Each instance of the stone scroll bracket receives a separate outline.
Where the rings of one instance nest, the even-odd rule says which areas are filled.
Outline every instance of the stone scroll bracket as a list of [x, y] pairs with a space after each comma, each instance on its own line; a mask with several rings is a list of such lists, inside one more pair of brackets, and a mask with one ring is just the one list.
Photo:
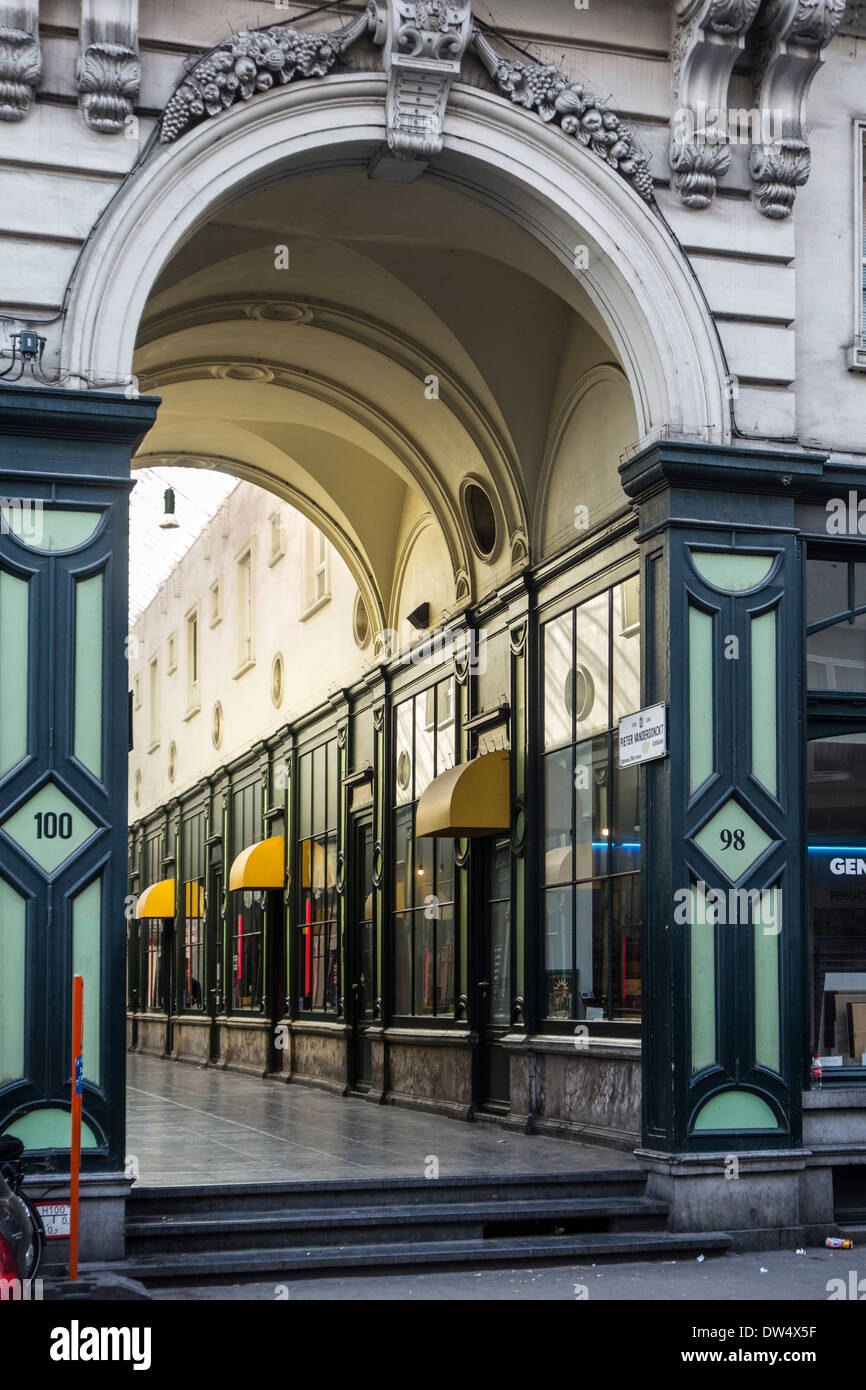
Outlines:
[[672, 76], [673, 117], [669, 161], [676, 189], [686, 207], [699, 210], [708, 207], [714, 198], [718, 180], [729, 170], [731, 155], [727, 114], [729, 83], [733, 67], [745, 47], [747, 34], [757, 15], [762, 0], [676, 0], [673, 7]]
[[0, 3], [0, 121], [17, 122], [25, 117], [32, 106], [36, 89], [42, 74], [42, 59], [39, 38], [39, 0], [15, 0], [11, 3]]
[[81, 112], [88, 128], [103, 134], [123, 134], [133, 113], [133, 105], [139, 91], [141, 71], [138, 49], [138, 0], [82, 0], [81, 17], [81, 49], [76, 65], [76, 78]]
[[763, 215], [778, 220], [790, 216], [797, 189], [808, 181], [811, 165], [806, 119], [806, 104], [810, 86], [823, 60], [824, 50], [837, 31], [845, 11], [845, 0], [765, 0], [754, 30], [753, 105], [763, 115], [759, 140], [753, 140], [750, 155], [750, 170], [754, 203]]
[[387, 105], [387, 148], [372, 161], [370, 177], [402, 182], [414, 181], [444, 146], [443, 128], [447, 102], [454, 80], [460, 76], [461, 65], [473, 31], [471, 0], [375, 0], [370, 8], [373, 43], [383, 48], [384, 66], [389, 78]]

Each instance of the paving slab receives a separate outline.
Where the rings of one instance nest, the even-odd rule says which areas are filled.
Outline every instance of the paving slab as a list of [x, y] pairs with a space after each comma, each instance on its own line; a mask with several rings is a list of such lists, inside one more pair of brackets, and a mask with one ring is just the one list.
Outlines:
[[276, 1081], [132, 1054], [127, 1058], [127, 1155], [135, 1159], [139, 1185], [150, 1186], [200, 1185], [211, 1183], [406, 1177], [425, 1178], [436, 1158], [439, 1177], [563, 1173], [619, 1169], [640, 1171], [632, 1154], [555, 1137], [524, 1135], [487, 1122], [469, 1122]]

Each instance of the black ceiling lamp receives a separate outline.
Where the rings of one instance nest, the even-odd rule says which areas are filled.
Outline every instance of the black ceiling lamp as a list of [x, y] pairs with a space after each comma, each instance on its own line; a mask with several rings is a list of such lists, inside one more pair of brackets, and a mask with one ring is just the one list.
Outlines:
[[164, 491], [164, 515], [162, 520], [159, 524], [161, 530], [178, 529], [179, 525], [175, 515], [175, 494], [173, 489], [169, 487]]

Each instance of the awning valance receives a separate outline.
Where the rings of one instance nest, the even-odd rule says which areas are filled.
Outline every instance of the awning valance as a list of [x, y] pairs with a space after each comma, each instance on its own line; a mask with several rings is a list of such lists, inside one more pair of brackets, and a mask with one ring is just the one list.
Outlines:
[[510, 754], [506, 751], [496, 751], [446, 771], [436, 778], [421, 796], [417, 809], [415, 831], [416, 837], [476, 837], [508, 830], [510, 826]]
[[283, 888], [285, 883], [285, 836], [274, 836], [253, 845], [241, 852], [230, 867], [229, 890]]
[[[171, 918], [175, 917], [175, 879], [166, 879], [148, 887], [139, 897], [136, 908], [137, 919]], [[199, 918], [204, 916], [204, 892], [202, 886], [193, 880], [186, 884], [186, 916], [190, 918]]]

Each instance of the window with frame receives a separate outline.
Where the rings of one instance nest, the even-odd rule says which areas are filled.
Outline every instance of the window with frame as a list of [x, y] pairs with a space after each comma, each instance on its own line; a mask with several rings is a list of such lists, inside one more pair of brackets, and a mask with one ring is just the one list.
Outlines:
[[200, 656], [199, 633], [199, 612], [197, 606], [186, 617], [186, 669], [187, 679], [186, 700], [187, 714], [189, 715], [198, 711], [200, 707]]
[[807, 563], [806, 619], [807, 625], [807, 687], [814, 692], [849, 692], [866, 690], [866, 562], [853, 559], [827, 558], [810, 554]]
[[167, 642], [167, 674], [173, 674], [177, 668], [177, 634], [174, 632], [169, 635]]
[[297, 927], [298, 951], [298, 1007], [303, 1012], [337, 1013], [340, 995], [337, 887], [337, 837], [339, 808], [338, 747], [334, 739], [301, 756], [298, 763], [298, 881], [300, 889], [300, 920]]
[[231, 975], [231, 1009], [237, 1013], [260, 1009], [263, 1001], [264, 989], [263, 977], [265, 913], [266, 893], [262, 890], [246, 890], [233, 893], [233, 913], [230, 933]]
[[394, 972], [394, 1011], [398, 1016], [454, 1019], [457, 936], [455, 889], [455, 846], [453, 838], [415, 838], [415, 819], [419, 798], [436, 776], [455, 765], [457, 752], [454, 678], [449, 678], [398, 705], [395, 711], [394, 878], [393, 950]]
[[286, 544], [285, 530], [283, 519], [282, 509], [278, 509], [269, 516], [269, 547], [268, 562], [270, 566], [274, 564], [285, 554]]
[[184, 929], [181, 986], [182, 1007], [187, 1011], [200, 1011], [204, 1008], [205, 988], [205, 895], [204, 891], [205, 837], [205, 815], [200, 812], [185, 818], [183, 825], [183, 863], [185, 876]]
[[237, 621], [238, 643], [238, 665], [239, 671], [246, 669], [254, 660], [254, 591], [252, 550], [250, 547], [237, 561]]
[[637, 710], [640, 703], [640, 620], [638, 576], [634, 576], [543, 623], [544, 735], [543, 777], [544, 833], [542, 880], [545, 949], [542, 1012], [550, 1021], [638, 1022], [641, 1009], [640, 938], [640, 844], [638, 767], [619, 768], [617, 725], [622, 717]]
[[330, 598], [330, 581], [329, 548], [327, 540], [323, 533], [306, 521], [304, 538], [305, 572], [305, 593], [304, 616], [311, 614]]
[[159, 659], [158, 654], [152, 657], [149, 664], [149, 747], [150, 751], [159, 746], [160, 738], [160, 682]]
[[209, 624], [212, 629], [222, 621], [222, 582], [220, 576], [211, 583], [209, 590]]

